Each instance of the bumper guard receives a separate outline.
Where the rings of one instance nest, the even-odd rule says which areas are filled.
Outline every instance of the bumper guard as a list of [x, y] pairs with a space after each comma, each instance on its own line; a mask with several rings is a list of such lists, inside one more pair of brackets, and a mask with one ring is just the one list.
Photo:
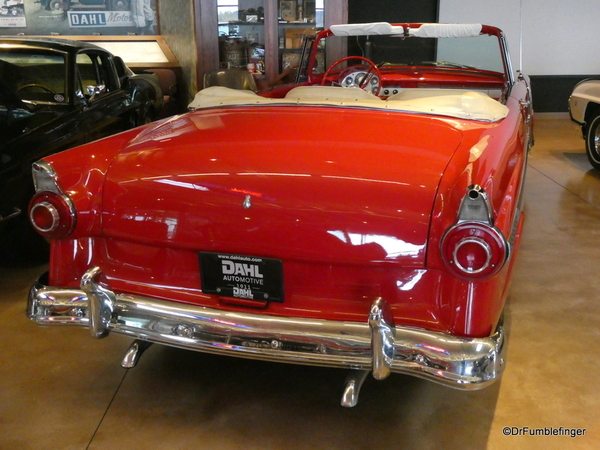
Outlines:
[[395, 326], [389, 306], [380, 298], [373, 302], [369, 316], [364, 323], [282, 317], [259, 314], [224, 311], [143, 297], [118, 294], [100, 285], [97, 281], [102, 269], [93, 266], [82, 276], [80, 289], [45, 286], [39, 279], [30, 290], [27, 313], [30, 319], [41, 325], [71, 325], [87, 327], [94, 338], [102, 338], [113, 332], [137, 338], [123, 362], [124, 366], [131, 367], [137, 362], [137, 354], [140, 344], [142, 352], [151, 342], [192, 350], [271, 361], [372, 371], [374, 378], [383, 380], [392, 372], [408, 374], [463, 390], [473, 390], [485, 387], [501, 376], [504, 366], [505, 336], [501, 320], [494, 334], [486, 338], [463, 338], [417, 328]]

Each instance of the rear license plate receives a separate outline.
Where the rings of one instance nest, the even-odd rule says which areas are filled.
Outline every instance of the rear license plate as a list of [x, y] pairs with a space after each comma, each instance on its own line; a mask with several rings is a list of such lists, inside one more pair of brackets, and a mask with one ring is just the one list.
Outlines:
[[221, 296], [260, 301], [283, 302], [283, 280], [282, 261], [275, 259], [240, 255], [202, 252], [199, 255], [201, 272], [202, 292]]

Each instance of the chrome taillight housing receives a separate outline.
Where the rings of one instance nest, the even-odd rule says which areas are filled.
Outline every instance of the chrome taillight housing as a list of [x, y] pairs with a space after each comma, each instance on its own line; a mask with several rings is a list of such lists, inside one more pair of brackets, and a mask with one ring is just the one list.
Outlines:
[[59, 239], [67, 237], [74, 230], [76, 222], [76, 214], [71, 200], [65, 195], [58, 194], [50, 191], [44, 191], [35, 195], [30, 202], [29, 209], [29, 217], [32, 224], [36, 231], [46, 238], [53, 239]]
[[455, 275], [464, 279], [485, 279], [495, 274], [501, 269], [508, 258], [509, 252], [507, 242], [499, 230], [487, 224], [479, 222], [462, 222], [451, 227], [444, 236], [441, 243], [442, 258], [448, 269]]
[[34, 183], [37, 192], [31, 200], [29, 206], [29, 219], [36, 231], [48, 239], [60, 239], [69, 236], [75, 228], [77, 220], [76, 210], [70, 197], [63, 193], [58, 185], [56, 173], [48, 162], [42, 160], [33, 164], [32, 170]]
[[451, 273], [463, 279], [471, 280], [488, 278], [500, 271], [509, 257], [510, 247], [502, 233], [494, 225], [491, 203], [485, 191], [479, 185], [473, 185], [468, 187], [460, 206], [456, 223], [447, 230], [441, 241], [441, 256], [446, 266]]

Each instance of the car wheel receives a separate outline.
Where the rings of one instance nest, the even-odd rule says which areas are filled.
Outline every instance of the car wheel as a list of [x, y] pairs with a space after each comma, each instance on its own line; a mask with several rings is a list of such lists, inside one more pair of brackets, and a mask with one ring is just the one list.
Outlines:
[[109, 4], [110, 5], [110, 9], [114, 11], [120, 11], [129, 10], [129, 1], [127, 0], [111, 0]]
[[586, 151], [588, 159], [592, 166], [596, 169], [600, 170], [600, 113], [599, 115], [594, 116], [589, 125], [587, 129], [586, 138]]
[[52, 11], [60, 11], [65, 10], [65, 2], [62, 0], [51, 0], [48, 5], [49, 9]]

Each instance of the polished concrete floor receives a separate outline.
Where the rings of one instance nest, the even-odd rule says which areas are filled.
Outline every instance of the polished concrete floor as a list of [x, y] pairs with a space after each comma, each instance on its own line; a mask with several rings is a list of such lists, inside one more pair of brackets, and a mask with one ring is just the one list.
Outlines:
[[[484, 391], [460, 392], [414, 378], [394, 374], [384, 381], [366, 380], [358, 406], [350, 410], [339, 406], [345, 371], [265, 363], [213, 356], [159, 346], [150, 347], [136, 368], [127, 370], [119, 366], [130, 340], [116, 335], [94, 341], [85, 329], [41, 328], [28, 321], [23, 313], [29, 283], [44, 270], [44, 266], [0, 267], [0, 450], [54, 449], [379, 449], [600, 449], [600, 352], [600, 173], [590, 169], [577, 128], [564, 116], [536, 117], [536, 144], [530, 156], [526, 185], [527, 222], [507, 306], [510, 335], [507, 369], [501, 381]], [[584, 436], [505, 436], [505, 428], [585, 429]]]

